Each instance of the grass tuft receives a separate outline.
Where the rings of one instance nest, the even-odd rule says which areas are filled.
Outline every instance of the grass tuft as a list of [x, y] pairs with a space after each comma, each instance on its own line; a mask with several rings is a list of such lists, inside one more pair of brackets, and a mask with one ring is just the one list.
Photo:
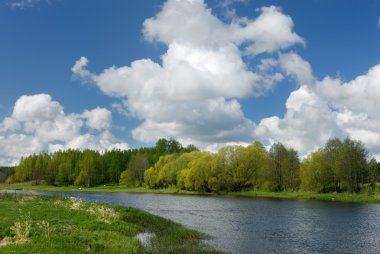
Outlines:
[[14, 237], [13, 239], [15, 243], [20, 243], [20, 244], [28, 242], [29, 240], [30, 231], [32, 226], [32, 222], [29, 215], [28, 216], [24, 216], [21, 220], [15, 222], [14, 224], [10, 229], [14, 235]]
[[99, 207], [90, 207], [87, 211], [96, 216], [97, 220], [103, 222], [107, 224], [109, 224], [114, 221], [120, 218], [120, 214], [116, 212], [113, 208], [108, 208], [101, 206]]

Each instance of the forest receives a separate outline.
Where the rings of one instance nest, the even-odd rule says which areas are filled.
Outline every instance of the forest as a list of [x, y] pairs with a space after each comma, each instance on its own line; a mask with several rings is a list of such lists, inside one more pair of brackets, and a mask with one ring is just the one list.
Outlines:
[[365, 185], [374, 190], [380, 175], [380, 165], [374, 158], [370, 158], [367, 150], [362, 142], [353, 140], [349, 138], [342, 140], [335, 138], [327, 141], [325, 146], [316, 150], [301, 160], [296, 150], [279, 143], [274, 144], [267, 150], [259, 141], [247, 146], [227, 146], [222, 148], [216, 153], [200, 151], [193, 145], [184, 147], [176, 140], [159, 139], [153, 147], [128, 150], [113, 150], [102, 153], [90, 150], [72, 150], [35, 154], [21, 159], [20, 164], [14, 169], [14, 174], [8, 177], [7, 183], [32, 181], [36, 184], [42, 183], [51, 185], [62, 186], [73, 185], [83, 187], [89, 187], [106, 184], [118, 184], [133, 188], [142, 186], [153, 189], [168, 188], [177, 188], [183, 190], [206, 192], [233, 192], [246, 190], [285, 191], [344, 192], [358, 193]]

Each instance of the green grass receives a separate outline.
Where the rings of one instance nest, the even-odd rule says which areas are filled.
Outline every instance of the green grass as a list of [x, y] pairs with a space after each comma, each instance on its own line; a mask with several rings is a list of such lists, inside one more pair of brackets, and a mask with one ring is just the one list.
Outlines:
[[[220, 253], [209, 248], [203, 244], [202, 240], [208, 238], [203, 234], [186, 228], [169, 220], [164, 219], [134, 208], [121, 207], [102, 204], [93, 204], [67, 199], [61, 199], [49, 197], [28, 195], [0, 194], [0, 253], [143, 253]], [[141, 232], [154, 233], [150, 246], [144, 246], [134, 237]]]
[[290, 199], [310, 199], [328, 201], [343, 202], [366, 203], [380, 203], [380, 197], [376, 195], [359, 194], [341, 193], [326, 193], [304, 192], [275, 192], [253, 191], [245, 191], [243, 192], [230, 192], [225, 194], [232, 196], [255, 197], [269, 198]]
[[146, 193], [169, 194], [173, 194], [196, 195], [216, 195], [211, 193], [198, 192], [194, 191], [179, 190], [176, 188], [154, 189], [145, 188], [145, 187], [128, 188], [124, 186], [116, 184], [112, 185], [104, 185], [88, 188], [81, 188], [74, 186], [61, 186], [61, 187], [49, 185], [37, 185], [32, 182], [23, 182], [25, 183], [4, 184], [0, 184], [0, 190], [25, 190], [48, 191], [66, 191], [89, 192], [118, 192], [141, 193]]
[[24, 190], [57, 191], [100, 192], [118, 192], [141, 193], [171, 194], [188, 195], [225, 195], [232, 196], [255, 197], [271, 198], [292, 199], [311, 199], [327, 201], [347, 202], [364, 203], [380, 203], [380, 187], [374, 194], [364, 188], [361, 193], [357, 194], [345, 193], [327, 193], [305, 192], [300, 191], [290, 192], [284, 192], [248, 191], [220, 193], [218, 194], [212, 193], [198, 192], [182, 190], [178, 190], [177, 188], [155, 189], [151, 189], [143, 187], [135, 188], [126, 188], [125, 186], [117, 185], [105, 185], [89, 188], [79, 188], [74, 186], [60, 187], [45, 185], [35, 185], [31, 182], [26, 183], [6, 184], [0, 184], [0, 189], [9, 190], [13, 190], [17, 189]]

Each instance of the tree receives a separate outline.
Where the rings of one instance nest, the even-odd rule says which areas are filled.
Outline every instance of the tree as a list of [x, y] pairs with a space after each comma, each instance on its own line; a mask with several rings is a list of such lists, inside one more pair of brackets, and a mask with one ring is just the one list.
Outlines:
[[5, 182], [7, 178], [6, 174], [1, 171], [0, 172], [0, 183]]
[[98, 156], [96, 155], [100, 155], [96, 152], [88, 150], [87, 150], [83, 152], [83, 157], [82, 159], [78, 161], [78, 164], [80, 172], [74, 183], [77, 186], [81, 186], [88, 187], [95, 186], [99, 181], [100, 180], [96, 178], [98, 172], [97, 167], [97, 162]]
[[219, 149], [218, 153], [215, 158], [213, 168], [214, 166], [213, 176], [214, 180], [213, 184], [217, 184], [221, 185], [223, 189], [230, 191], [234, 191], [236, 188], [234, 181], [235, 175], [240, 162], [240, 154], [242, 150], [237, 146], [226, 146]]
[[266, 179], [266, 188], [273, 191], [281, 191], [286, 189], [295, 190], [299, 185], [299, 175], [300, 165], [297, 153], [294, 149], [287, 149], [284, 145], [280, 143], [275, 143], [270, 149], [268, 155], [267, 165], [265, 177]]
[[371, 188], [372, 192], [374, 192], [376, 188], [376, 185], [378, 177], [378, 164], [375, 158], [372, 158], [368, 164], [368, 176], [367, 183], [369, 183]]
[[362, 142], [358, 141], [354, 141], [346, 137], [341, 146], [341, 150], [339, 154], [338, 161], [339, 172], [341, 173], [341, 180], [345, 181], [350, 192], [355, 193], [360, 192], [361, 185], [364, 181], [364, 177], [366, 170], [367, 163], [366, 162], [368, 153], [364, 146]]
[[[329, 139], [323, 149], [322, 167], [322, 171], [321, 173], [326, 182], [331, 182], [335, 192], [340, 191], [341, 187], [341, 182], [342, 174], [345, 173], [340, 170], [339, 163], [339, 155], [341, 151], [342, 146], [342, 142], [337, 138], [332, 138], [334, 139]], [[324, 192], [331, 190], [329, 189], [325, 189]]]
[[67, 162], [62, 162], [58, 167], [58, 173], [55, 182], [56, 185], [60, 186], [67, 185], [65, 186], [69, 185], [69, 177], [71, 173], [72, 169], [71, 167], [71, 163]]
[[144, 175], [145, 171], [149, 168], [150, 165], [146, 156], [147, 155], [139, 154], [135, 154], [137, 155], [132, 155], [132, 156], [125, 171], [123, 171], [120, 177], [120, 183], [122, 184], [126, 184], [127, 186], [132, 187], [142, 186], [142, 185], [144, 181]]
[[213, 157], [212, 153], [204, 152], [194, 152], [187, 154], [183, 154], [182, 156], [187, 157], [182, 160], [187, 161], [185, 168], [182, 165], [182, 169], [178, 175], [178, 186], [181, 188], [190, 190], [201, 191], [210, 191], [209, 183], [209, 179], [211, 170], [211, 164]]
[[322, 158], [323, 150], [319, 149], [316, 151], [311, 153], [302, 161], [301, 166], [301, 189], [305, 191], [307, 190], [311, 191], [324, 192], [326, 191], [327, 187], [331, 183], [324, 179], [321, 171], [322, 169], [321, 165], [322, 163]]
[[185, 149], [184, 148], [185, 152], [189, 153], [195, 151], [199, 151], [199, 150], [195, 145], [191, 144], [187, 145]]
[[252, 188], [254, 189], [258, 184], [259, 180], [259, 173], [262, 169], [264, 165], [267, 158], [267, 153], [263, 145], [259, 142], [255, 142], [255, 143], [245, 148], [240, 147], [241, 152], [239, 154], [240, 158], [239, 159], [240, 162], [237, 168], [236, 173], [234, 177], [234, 181], [237, 187], [237, 189]]

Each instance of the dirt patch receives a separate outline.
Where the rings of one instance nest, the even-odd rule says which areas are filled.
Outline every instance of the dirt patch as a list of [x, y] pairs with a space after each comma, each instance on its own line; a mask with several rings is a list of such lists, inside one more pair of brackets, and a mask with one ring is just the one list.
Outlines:
[[14, 243], [12, 238], [8, 237], [3, 238], [5, 239], [0, 239], [0, 247], [3, 247], [8, 245]]

